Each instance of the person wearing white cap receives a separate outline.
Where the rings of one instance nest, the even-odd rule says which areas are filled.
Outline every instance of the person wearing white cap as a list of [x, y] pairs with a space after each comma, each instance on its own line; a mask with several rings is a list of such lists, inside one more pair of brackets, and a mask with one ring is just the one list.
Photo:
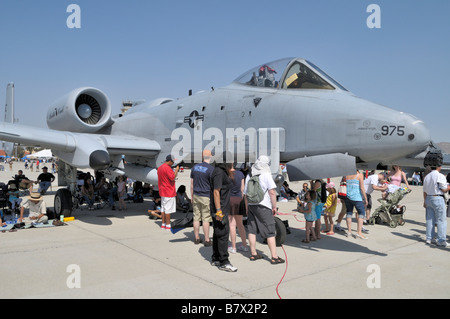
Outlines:
[[269, 166], [270, 160], [267, 156], [260, 156], [253, 165], [251, 169], [251, 176], [258, 176], [259, 184], [264, 192], [263, 200], [257, 203], [250, 203], [248, 201], [250, 176], [247, 176], [245, 184], [244, 193], [246, 196], [246, 202], [248, 202], [248, 217], [247, 225], [248, 227], [248, 238], [250, 245], [250, 249], [251, 253], [250, 260], [253, 261], [264, 258], [263, 256], [258, 254], [256, 250], [256, 234], [259, 233], [262, 237], [267, 238], [267, 241], [271, 255], [271, 264], [280, 264], [286, 262], [277, 255], [275, 238], [276, 232], [274, 216], [277, 212], [276, 201], [276, 192], [275, 194], [276, 185], [272, 177], [271, 171]]
[[46, 206], [40, 193], [32, 192], [20, 206], [20, 217], [18, 222], [22, 222], [24, 219], [23, 215], [24, 213], [24, 209], [27, 208], [29, 209], [29, 215], [25, 222], [34, 223], [44, 223], [44, 224], [48, 223], [48, 218], [46, 210]]

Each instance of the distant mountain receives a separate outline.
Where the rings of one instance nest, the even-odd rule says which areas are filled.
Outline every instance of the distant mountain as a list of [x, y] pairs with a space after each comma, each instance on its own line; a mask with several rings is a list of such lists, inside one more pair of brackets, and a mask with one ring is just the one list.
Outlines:
[[450, 143], [448, 142], [440, 142], [442, 143], [437, 143], [438, 147], [440, 147], [444, 153], [449, 153], [450, 155]]

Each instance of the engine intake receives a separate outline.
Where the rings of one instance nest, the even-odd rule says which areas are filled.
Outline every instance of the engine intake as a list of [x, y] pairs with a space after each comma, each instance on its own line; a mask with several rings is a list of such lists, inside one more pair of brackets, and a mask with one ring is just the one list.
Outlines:
[[94, 133], [111, 124], [112, 124], [111, 115], [111, 106], [108, 98], [103, 92], [95, 88], [84, 87], [74, 90], [58, 100], [49, 108], [47, 116], [47, 124], [49, 128], [56, 130], [89, 133]]

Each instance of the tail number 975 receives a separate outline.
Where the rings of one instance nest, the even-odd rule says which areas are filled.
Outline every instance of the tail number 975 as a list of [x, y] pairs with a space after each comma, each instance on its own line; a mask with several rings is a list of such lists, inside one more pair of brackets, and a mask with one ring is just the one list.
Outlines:
[[405, 130], [404, 132], [405, 126], [404, 126], [385, 125], [381, 127], [381, 134], [384, 136], [391, 136], [395, 134], [399, 136], [404, 136], [405, 134]]

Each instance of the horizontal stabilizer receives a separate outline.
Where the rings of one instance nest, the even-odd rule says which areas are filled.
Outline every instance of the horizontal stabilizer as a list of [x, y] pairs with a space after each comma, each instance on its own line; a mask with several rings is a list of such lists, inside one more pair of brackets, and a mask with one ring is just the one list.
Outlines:
[[331, 178], [354, 174], [356, 173], [356, 162], [354, 157], [339, 153], [332, 154], [320, 155], [315, 156], [300, 158], [291, 161], [286, 164], [288, 175], [290, 181], [301, 181], [315, 179]]

